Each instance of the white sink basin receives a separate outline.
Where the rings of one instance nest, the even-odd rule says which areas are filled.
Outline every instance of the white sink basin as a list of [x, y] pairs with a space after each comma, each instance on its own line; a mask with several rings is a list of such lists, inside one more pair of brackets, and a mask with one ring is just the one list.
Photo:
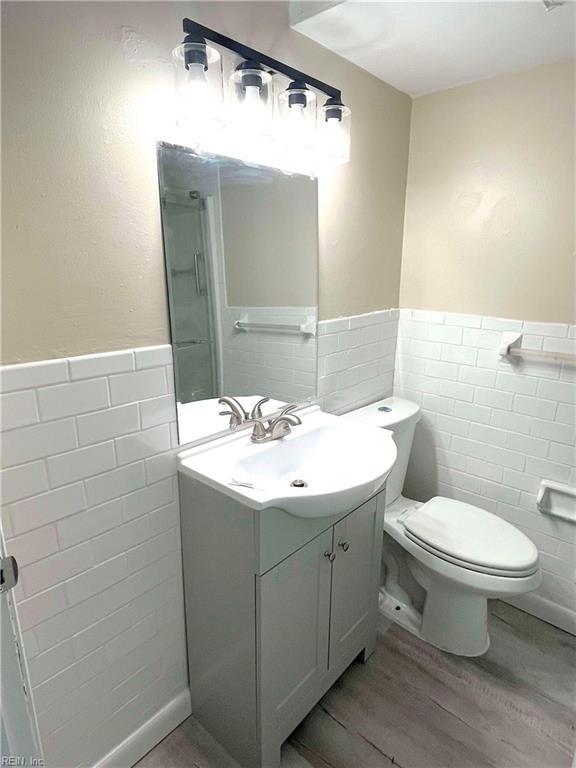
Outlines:
[[179, 470], [254, 509], [279, 508], [293, 515], [304, 517], [318, 517], [341, 514], [356, 508], [381, 488], [396, 459], [396, 449], [391, 432], [326, 414], [315, 407], [301, 413], [302, 425], [294, 428], [289, 436], [260, 445], [250, 442], [251, 431], [247, 430], [186, 451], [179, 455]]

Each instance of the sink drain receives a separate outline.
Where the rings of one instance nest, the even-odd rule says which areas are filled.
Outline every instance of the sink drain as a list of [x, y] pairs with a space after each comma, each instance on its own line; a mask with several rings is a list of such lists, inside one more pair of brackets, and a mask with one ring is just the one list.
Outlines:
[[308, 486], [307, 482], [301, 479], [294, 479], [290, 484], [291, 487], [300, 488], [304, 488]]

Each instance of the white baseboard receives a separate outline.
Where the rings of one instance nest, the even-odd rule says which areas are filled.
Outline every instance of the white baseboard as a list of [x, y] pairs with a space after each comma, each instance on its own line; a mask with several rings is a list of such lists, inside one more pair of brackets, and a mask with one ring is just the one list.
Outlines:
[[93, 768], [128, 768], [137, 762], [181, 723], [191, 714], [190, 694], [188, 689], [180, 693], [145, 723], [99, 761]]
[[576, 612], [552, 602], [537, 594], [529, 594], [516, 598], [510, 598], [504, 601], [547, 622], [571, 634], [576, 635]]

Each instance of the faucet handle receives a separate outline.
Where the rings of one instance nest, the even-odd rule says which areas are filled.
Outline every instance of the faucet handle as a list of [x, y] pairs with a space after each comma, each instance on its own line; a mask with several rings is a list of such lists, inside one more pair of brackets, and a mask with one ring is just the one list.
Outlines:
[[279, 415], [274, 421], [275, 424], [281, 420], [284, 421], [290, 425], [293, 426], [301, 425], [302, 423], [301, 419], [297, 415], [293, 413], [285, 413]]
[[236, 411], [229, 410], [219, 412], [219, 416], [230, 416], [229, 427], [234, 431], [239, 425], [243, 423], [241, 416]]
[[218, 401], [219, 404], [227, 406], [230, 410], [238, 415], [239, 419], [239, 423], [241, 423], [249, 418], [249, 414], [237, 399], [233, 397], [227, 396], [222, 396]]
[[293, 403], [288, 405], [284, 406], [276, 416], [269, 419], [269, 426], [271, 427], [280, 419], [284, 417], [291, 418], [295, 420], [291, 425], [295, 426], [302, 423], [296, 415], [291, 412], [298, 408], [298, 404]]
[[285, 407], [281, 409], [279, 416], [283, 416], [290, 413], [292, 411], [293, 411], [300, 406], [299, 405], [295, 403], [287, 405]]
[[269, 401], [271, 399], [268, 397], [264, 397], [254, 405], [250, 414], [250, 419], [257, 419], [262, 418], [262, 411], [261, 409], [262, 405]]
[[269, 428], [269, 433], [272, 439], [276, 439], [279, 437], [283, 437], [289, 434], [292, 426], [296, 426], [302, 423], [300, 419], [293, 414], [283, 414], [285, 415], [280, 415], [271, 422]]

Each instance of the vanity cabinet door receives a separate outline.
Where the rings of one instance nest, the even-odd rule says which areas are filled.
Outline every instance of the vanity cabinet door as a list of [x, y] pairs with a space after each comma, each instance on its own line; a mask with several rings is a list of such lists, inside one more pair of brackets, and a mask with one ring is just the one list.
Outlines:
[[333, 565], [331, 608], [330, 653], [329, 666], [333, 667], [342, 657], [354, 652], [369, 623], [376, 620], [377, 607], [374, 583], [376, 578], [374, 565], [376, 554], [375, 548], [381, 548], [382, 532], [376, 530], [378, 520], [376, 499], [372, 499], [356, 510], [334, 526], [334, 551], [336, 555]]
[[260, 673], [259, 685], [263, 733], [269, 728], [275, 733], [299, 713], [327, 672], [328, 658], [331, 564], [328, 556], [332, 552], [333, 530], [329, 529], [287, 558], [257, 580], [259, 593], [259, 639]]

